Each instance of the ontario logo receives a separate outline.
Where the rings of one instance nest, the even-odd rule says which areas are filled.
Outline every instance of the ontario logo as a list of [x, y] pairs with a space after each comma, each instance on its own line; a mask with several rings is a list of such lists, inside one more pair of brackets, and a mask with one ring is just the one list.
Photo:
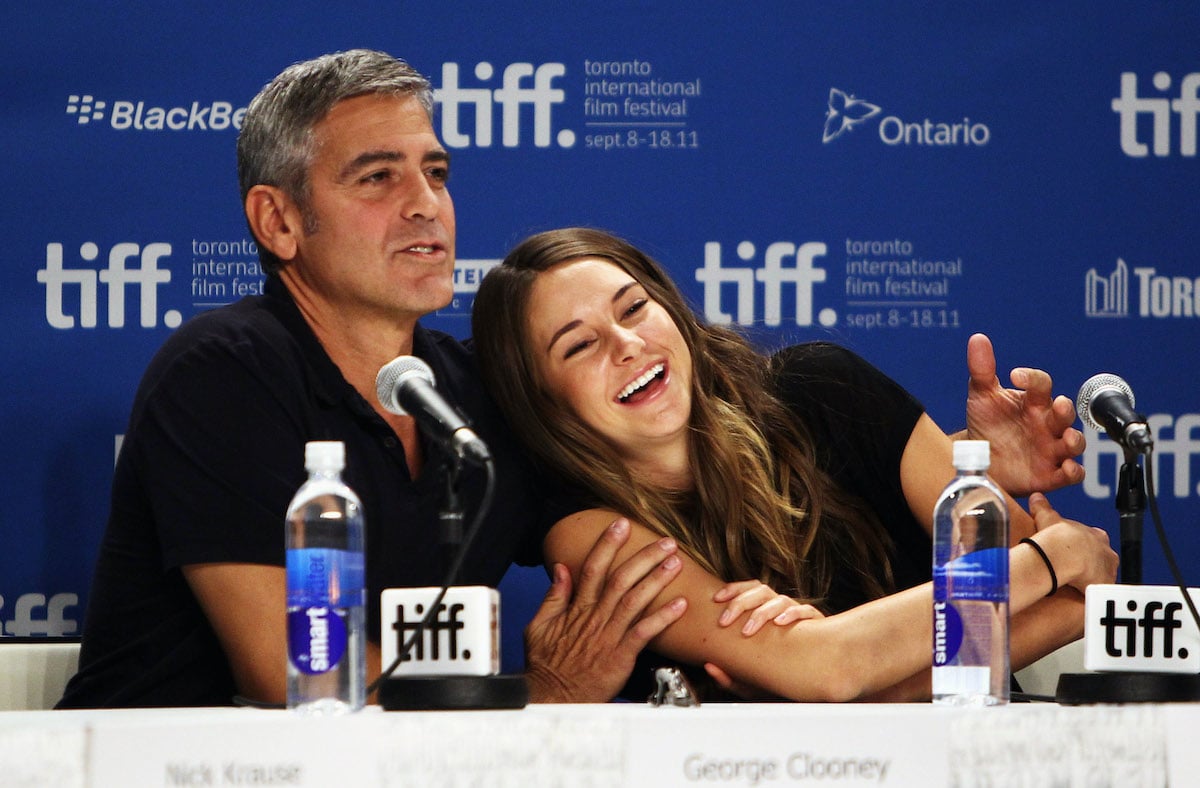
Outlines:
[[246, 109], [225, 101], [193, 102], [174, 106], [161, 106], [142, 100], [120, 100], [109, 102], [97, 99], [93, 94], [68, 94], [66, 114], [75, 118], [77, 125], [101, 124], [107, 119], [109, 128], [120, 131], [215, 131], [240, 130]]
[[[931, 146], [935, 147], [964, 146], [977, 147], [987, 145], [992, 137], [987, 124], [972, 121], [967, 117], [951, 122], [936, 121], [928, 117], [918, 121], [907, 121], [896, 115], [886, 115], [878, 121], [878, 134], [880, 141], [889, 146]], [[828, 99], [822, 139], [824, 145], [842, 137], [856, 128], [880, 115], [883, 111], [879, 105], [863, 100], [844, 90], [832, 86]]]
[[860, 99], [837, 88], [831, 88], [828, 102], [822, 142], [827, 143], [838, 138], [878, 114], [882, 110], [879, 106]]
[[1131, 315], [1131, 290], [1135, 295], [1134, 303], [1136, 317], [1163, 318], [1200, 318], [1200, 277], [1161, 275], [1156, 267], [1140, 266], [1132, 268], [1122, 259], [1118, 258], [1111, 273], [1101, 273], [1094, 267], [1085, 273], [1085, 316], [1091, 318], [1125, 318]]

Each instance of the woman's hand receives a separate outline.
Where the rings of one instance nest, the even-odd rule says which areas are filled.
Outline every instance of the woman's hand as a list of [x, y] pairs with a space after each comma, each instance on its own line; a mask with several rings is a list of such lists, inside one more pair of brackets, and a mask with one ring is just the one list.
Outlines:
[[803, 620], [824, 617], [823, 613], [812, 605], [801, 603], [792, 598], [779, 594], [765, 584], [755, 580], [731, 582], [712, 595], [715, 603], [727, 603], [718, 621], [719, 626], [726, 627], [732, 624], [749, 610], [750, 615], [742, 627], [742, 634], [748, 637], [754, 635], [768, 622], [781, 626]]
[[1115, 583], [1120, 558], [1110, 546], [1108, 534], [1102, 529], [1064, 518], [1054, 510], [1044, 495], [1035, 493], [1029, 498], [1030, 512], [1033, 516], [1036, 532], [1033, 537], [1046, 553], [1053, 566], [1060, 586], [1071, 586], [1082, 592], [1092, 583]]

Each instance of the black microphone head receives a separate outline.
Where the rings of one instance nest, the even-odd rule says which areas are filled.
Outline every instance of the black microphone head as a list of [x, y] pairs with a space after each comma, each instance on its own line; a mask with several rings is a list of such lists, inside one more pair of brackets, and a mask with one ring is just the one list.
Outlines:
[[399, 356], [379, 369], [376, 380], [376, 390], [377, 396], [384, 409], [396, 415], [411, 415], [400, 403], [399, 394], [403, 381], [416, 378], [425, 381], [432, 386], [436, 384], [434, 373], [428, 364], [419, 358], [412, 356]]
[[1104, 431], [1106, 428], [1098, 422], [1091, 412], [1091, 406], [1098, 396], [1105, 393], [1116, 393], [1122, 395], [1128, 399], [1130, 410], [1135, 406], [1134, 396], [1130, 387], [1123, 379], [1116, 375], [1108, 373], [1100, 373], [1089, 378], [1081, 387], [1076, 400], [1076, 410], [1081, 420], [1090, 427], [1098, 431]]

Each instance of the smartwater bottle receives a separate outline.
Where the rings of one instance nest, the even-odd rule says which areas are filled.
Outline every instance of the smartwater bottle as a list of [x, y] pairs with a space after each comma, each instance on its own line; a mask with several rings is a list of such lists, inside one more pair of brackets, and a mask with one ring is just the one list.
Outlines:
[[990, 463], [988, 441], [956, 441], [953, 445], [953, 456], [957, 474], [941, 495], [934, 510], [932, 702], [960, 706], [982, 706], [1007, 704], [1009, 695], [1009, 519], [1005, 496], [986, 474]]
[[361, 504], [356, 494], [340, 479], [346, 457], [343, 443], [333, 441], [314, 441], [306, 444], [305, 466], [310, 476], [294, 496], [286, 515], [287, 630], [288, 641], [287, 706], [302, 713], [317, 715], [340, 714], [361, 709], [365, 702], [364, 523]]

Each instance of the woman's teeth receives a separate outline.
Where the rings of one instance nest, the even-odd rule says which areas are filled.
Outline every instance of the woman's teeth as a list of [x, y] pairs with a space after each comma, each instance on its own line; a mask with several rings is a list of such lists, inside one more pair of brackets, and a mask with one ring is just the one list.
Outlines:
[[658, 363], [644, 373], [636, 379], [628, 384], [618, 395], [618, 400], [623, 401], [661, 374], [665, 369], [664, 364]]

